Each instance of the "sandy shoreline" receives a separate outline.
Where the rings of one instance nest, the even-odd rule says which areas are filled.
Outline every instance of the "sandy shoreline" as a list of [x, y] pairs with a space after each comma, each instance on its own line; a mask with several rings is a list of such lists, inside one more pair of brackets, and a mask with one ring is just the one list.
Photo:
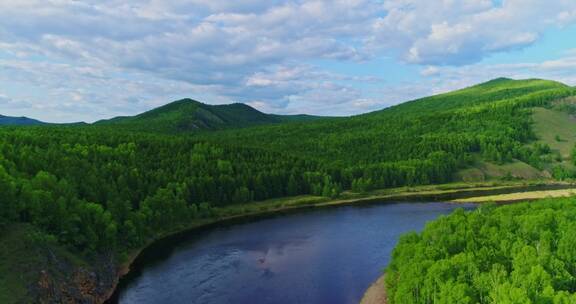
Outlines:
[[365, 293], [360, 303], [361, 304], [387, 304], [387, 297], [384, 283], [385, 281], [385, 275], [383, 275], [369, 287]]
[[536, 191], [495, 195], [464, 198], [452, 200], [453, 202], [468, 203], [478, 203], [494, 201], [495, 202], [501, 201], [507, 202], [520, 201], [541, 199], [550, 198], [557, 198], [575, 196], [576, 194], [576, 189], [562, 189], [560, 190]]

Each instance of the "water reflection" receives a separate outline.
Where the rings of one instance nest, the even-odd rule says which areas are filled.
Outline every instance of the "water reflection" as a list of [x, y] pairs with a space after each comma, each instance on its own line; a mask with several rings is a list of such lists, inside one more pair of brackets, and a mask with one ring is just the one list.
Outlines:
[[401, 203], [358, 207], [345, 207], [288, 215], [218, 228], [193, 234], [176, 243], [167, 243], [146, 253], [144, 257], [146, 264], [125, 283], [119, 293], [119, 303], [244, 303], [248, 304], [263, 303], [357, 303], [365, 290], [379, 275], [386, 264], [399, 235], [408, 231], [422, 229], [426, 222], [459, 207], [472, 208], [472, 205], [457, 205], [441, 203]]

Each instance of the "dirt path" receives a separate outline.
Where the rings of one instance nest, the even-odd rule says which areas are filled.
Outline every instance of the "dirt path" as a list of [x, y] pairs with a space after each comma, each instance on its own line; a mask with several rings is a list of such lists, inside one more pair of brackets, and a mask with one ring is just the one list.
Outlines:
[[360, 303], [361, 304], [386, 304], [387, 300], [386, 293], [384, 285], [385, 275], [382, 275], [378, 280], [371, 285], [364, 295]]

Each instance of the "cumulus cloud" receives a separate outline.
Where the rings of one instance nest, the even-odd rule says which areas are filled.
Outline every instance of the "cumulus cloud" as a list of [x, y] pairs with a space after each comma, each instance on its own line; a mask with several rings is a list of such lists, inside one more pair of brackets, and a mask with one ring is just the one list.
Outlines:
[[390, 0], [383, 3], [387, 15], [378, 19], [374, 24], [375, 35], [371, 39], [371, 43], [374, 48], [398, 48], [402, 58], [410, 63], [442, 65], [461, 65], [474, 63], [493, 53], [523, 48], [536, 42], [545, 30], [552, 26], [560, 27], [573, 22], [576, 10], [576, 2], [568, 0], [549, 2], [535, 0], [506, 0], [499, 5], [490, 0], [468, 0], [456, 1], [450, 0], [434, 1], [412, 0]]
[[[0, 80], [13, 89], [3, 92], [12, 99], [41, 109], [39, 118], [71, 120], [84, 119], [89, 121], [121, 114], [133, 114], [177, 97], [189, 96], [212, 103], [247, 102], [265, 110], [288, 113], [297, 111], [321, 114], [352, 114], [386, 104], [399, 93], [377, 77], [364, 77], [326, 71], [313, 65], [320, 60], [362, 64], [388, 55], [406, 63], [427, 66], [421, 75], [430, 76], [455, 66], [469, 66], [494, 53], [523, 48], [536, 42], [548, 28], [566, 26], [576, 21], [576, 4], [570, 0], [562, 0], [546, 3], [536, 0], [507, 0], [498, 6], [491, 0], [382, 0], [236, 0], [145, 0], [85, 0], [0, 0]], [[375, 97], [380, 91], [368, 92], [357, 83], [379, 84], [390, 92], [387, 96]], [[398, 88], [407, 90], [407, 97], [418, 91], [409, 84], [400, 84]], [[12, 110], [8, 104], [0, 104], [0, 111]], [[32, 87], [31, 93], [17, 90], [26, 86]]]
[[143, 73], [127, 73], [117, 69], [109, 69], [91, 66], [77, 66], [69, 63], [35, 62], [24, 60], [10, 59], [12, 60], [0, 60], [0, 81], [3, 85], [0, 91], [2, 95], [10, 97], [11, 103], [0, 102], [0, 108], [3, 114], [18, 115], [27, 115], [55, 122], [72, 122], [81, 120], [92, 121], [117, 115], [135, 114], [163, 104], [168, 100], [189, 96], [193, 92], [199, 92], [203, 90], [189, 83], [166, 80]]
[[[4, 53], [18, 58], [18, 62], [0, 72], [13, 81], [53, 87], [60, 92], [72, 87], [70, 80], [76, 85], [85, 88], [83, 98], [63, 98], [79, 105], [85, 100], [121, 100], [126, 90], [116, 89], [119, 85], [134, 85], [124, 81], [136, 74], [146, 74], [151, 83], [140, 83], [140, 89], [155, 88], [155, 82], [169, 83], [173, 86], [184, 86], [193, 97], [208, 96], [211, 101], [249, 101], [262, 100], [279, 108], [285, 107], [290, 96], [307, 91], [302, 84], [311, 73], [298, 80], [276, 78], [275, 82], [258, 82], [259, 77], [275, 68], [286, 71], [304, 61], [321, 59], [358, 61], [368, 57], [357, 44], [356, 30], [366, 31], [370, 25], [370, 8], [377, 8], [368, 1], [258, 1], [252, 0], [232, 1], [77, 1], [55, 0], [50, 1], [25, 0], [16, 2], [0, 0], [0, 44]], [[96, 72], [107, 79], [87, 78], [72, 67]], [[90, 90], [107, 82], [108, 96]], [[99, 112], [99, 117], [116, 113], [115, 108]], [[140, 98], [150, 98], [145, 92], [139, 91]], [[13, 74], [7, 70], [23, 69]]]

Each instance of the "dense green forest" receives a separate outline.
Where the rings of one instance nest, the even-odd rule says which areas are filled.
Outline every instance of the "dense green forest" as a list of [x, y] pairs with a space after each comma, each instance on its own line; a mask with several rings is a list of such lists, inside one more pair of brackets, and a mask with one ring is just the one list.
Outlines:
[[116, 132], [71, 128], [0, 129], [0, 224], [10, 222], [30, 222], [63, 243], [84, 253], [91, 253], [114, 250], [124, 254], [128, 248], [136, 248], [160, 233], [173, 230], [194, 220], [218, 215], [216, 207], [226, 205], [308, 193], [331, 196], [339, 194], [340, 186], [332, 180], [331, 170], [316, 162], [257, 149], [220, 146], [180, 137]]
[[434, 303], [473, 303], [524, 304], [528, 303], [557, 304], [576, 303], [576, 203], [574, 199], [559, 199], [499, 207], [493, 206], [482, 206], [474, 211], [466, 212], [461, 209], [428, 224], [421, 234], [411, 233], [403, 236], [393, 253], [392, 260], [387, 270], [386, 283], [389, 300], [391, 304]]
[[289, 124], [227, 131], [203, 135], [207, 140], [225, 143], [234, 143], [266, 148], [294, 155], [305, 156], [340, 167], [345, 178], [343, 182], [344, 187], [355, 185], [357, 190], [365, 190], [410, 184], [423, 184], [449, 181], [456, 169], [468, 166], [477, 158], [501, 164], [515, 160], [520, 160], [540, 169], [553, 157], [550, 148], [545, 144], [534, 142], [537, 138], [533, 130], [532, 107], [549, 107], [555, 102], [576, 94], [574, 89], [553, 81], [533, 80], [518, 81], [507, 79], [497, 79], [470, 88], [405, 103], [381, 111], [343, 119], [329, 119], [300, 124]]

